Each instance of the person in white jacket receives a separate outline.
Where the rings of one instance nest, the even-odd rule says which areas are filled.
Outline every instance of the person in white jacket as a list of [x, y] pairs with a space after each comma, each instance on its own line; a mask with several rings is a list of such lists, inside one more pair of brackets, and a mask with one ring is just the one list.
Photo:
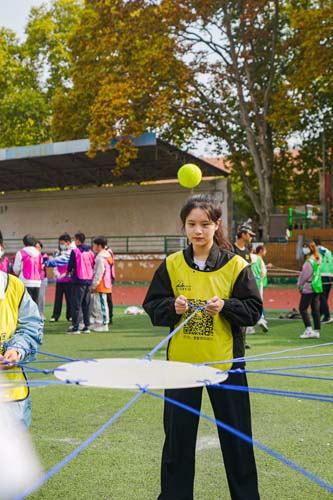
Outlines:
[[109, 331], [109, 313], [107, 299], [107, 294], [112, 293], [112, 288], [111, 267], [113, 263], [112, 256], [106, 248], [107, 246], [107, 239], [103, 236], [97, 236], [93, 242], [93, 249], [96, 254], [94, 266], [94, 275], [91, 289], [92, 293], [92, 301], [90, 326], [93, 331], [101, 332], [105, 332]]
[[28, 292], [34, 301], [38, 304], [39, 291], [41, 286], [43, 262], [41, 254], [35, 246], [37, 241], [35, 237], [30, 234], [26, 234], [23, 238], [24, 247], [16, 253], [13, 269], [14, 272], [24, 284]]

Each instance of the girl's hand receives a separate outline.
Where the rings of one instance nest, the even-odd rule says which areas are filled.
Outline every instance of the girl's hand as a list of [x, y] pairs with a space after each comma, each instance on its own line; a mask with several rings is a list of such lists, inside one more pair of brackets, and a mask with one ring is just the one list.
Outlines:
[[177, 314], [181, 315], [188, 311], [188, 303], [186, 297], [182, 295], [181, 295], [177, 297], [175, 301], [175, 310]]
[[214, 297], [207, 301], [206, 308], [206, 312], [211, 316], [213, 316], [217, 314], [223, 309], [224, 305], [224, 300], [223, 300], [216, 296], [214, 296]]
[[2, 364], [4, 369], [11, 366], [9, 363], [18, 363], [20, 358], [18, 351], [17, 351], [14, 349], [8, 349], [4, 354], [3, 356], [0, 356], [0, 364]]

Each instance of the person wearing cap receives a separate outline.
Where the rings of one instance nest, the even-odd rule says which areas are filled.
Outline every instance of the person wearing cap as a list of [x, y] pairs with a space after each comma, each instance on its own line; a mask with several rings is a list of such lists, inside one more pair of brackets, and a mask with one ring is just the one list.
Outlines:
[[[252, 260], [250, 247], [252, 239], [256, 234], [252, 231], [252, 227], [249, 224], [245, 223], [239, 226], [237, 232], [237, 238], [236, 242], [232, 245], [234, 254], [241, 256], [244, 260], [245, 259], [248, 264], [251, 264]], [[252, 327], [245, 328], [245, 333], [249, 334], [254, 333], [256, 328]], [[251, 347], [247, 342], [244, 346], [248, 349]]]
[[237, 239], [233, 246], [233, 250], [235, 254], [239, 255], [245, 259], [250, 265], [252, 261], [251, 257], [250, 246], [252, 239], [255, 235], [253, 231], [251, 226], [247, 224], [242, 224], [237, 231]]

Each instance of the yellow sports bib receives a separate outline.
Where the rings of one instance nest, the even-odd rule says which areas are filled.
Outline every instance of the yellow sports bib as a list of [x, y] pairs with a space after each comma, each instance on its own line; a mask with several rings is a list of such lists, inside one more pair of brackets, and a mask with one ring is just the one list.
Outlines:
[[[20, 280], [12, 276], [8, 275], [8, 285], [6, 290], [4, 299], [0, 300], [0, 354], [4, 354], [5, 350], [4, 343], [10, 339], [16, 330], [18, 319], [18, 309], [24, 293], [24, 285]], [[22, 369], [18, 367], [9, 367], [2, 370], [6, 382], [10, 381], [10, 384], [6, 384], [6, 388], [10, 387], [9, 391], [5, 391], [5, 399], [13, 401], [17, 401], [25, 399], [28, 395], [29, 391], [24, 373]]]
[[[198, 363], [217, 361], [227, 361], [233, 359], [233, 337], [230, 323], [219, 313], [212, 317], [205, 312], [200, 310], [195, 315], [170, 341], [168, 352], [168, 360]], [[224, 299], [229, 299], [232, 295], [232, 291], [236, 280], [239, 274], [248, 264], [243, 259], [236, 255], [223, 267], [215, 271], [204, 272], [193, 269], [186, 262], [182, 252], [177, 252], [166, 258], [166, 265], [174, 294], [176, 298], [180, 295], [184, 295], [190, 304], [196, 307], [205, 305], [208, 300], [215, 296]], [[232, 362], [213, 364], [215, 366], [224, 370], [230, 369]], [[182, 323], [194, 310], [190, 309], [187, 313], [182, 316], [178, 324]]]

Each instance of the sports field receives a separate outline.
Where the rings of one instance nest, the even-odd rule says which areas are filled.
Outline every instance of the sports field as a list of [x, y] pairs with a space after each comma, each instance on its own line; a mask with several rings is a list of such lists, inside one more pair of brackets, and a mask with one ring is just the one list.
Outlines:
[[[51, 500], [155, 500], [159, 492], [159, 476], [160, 458], [163, 441], [162, 416], [163, 402], [144, 393], [119, 419], [72, 461], [66, 465], [29, 498]], [[95, 389], [69, 385], [32, 387], [33, 407], [33, 423], [31, 431], [36, 448], [46, 472], [61, 461], [97, 430], [133, 398], [136, 392], [105, 389]], [[333, 440], [332, 407], [329, 403], [255, 393], [251, 395], [254, 439], [281, 454], [333, 486]], [[44, 351], [74, 358], [142, 357], [169, 333], [166, 328], [153, 328], [147, 316], [129, 316], [124, 314], [124, 307], [117, 306], [111, 333], [92, 333], [88, 335], [63, 335], [69, 324], [65, 321], [45, 324]], [[324, 500], [332, 498], [332, 494], [263, 451], [256, 449], [256, 454], [262, 500]], [[195, 500], [229, 500], [229, 496], [215, 426], [201, 418], [197, 447], [197, 460], [195, 490]], [[248, 337], [252, 348], [245, 354], [255, 355], [333, 342], [333, 324], [323, 325], [321, 339], [301, 340], [297, 337], [304, 330], [301, 321], [278, 320], [279, 311], [267, 311], [270, 329], [267, 334], [259, 333]], [[332, 381], [249, 373], [249, 387], [332, 394]], [[322, 357], [248, 362], [247, 369], [305, 366], [332, 363], [332, 357]], [[293, 370], [288, 373], [333, 378], [332, 366]], [[287, 352], [278, 356], [306, 356], [332, 353], [333, 344], [306, 350]], [[201, 410], [212, 416], [207, 397]], [[162, 349], [155, 357], [165, 359]], [[51, 363], [33, 366], [50, 368]], [[56, 380], [51, 374], [45, 380]], [[47, 305], [47, 318], [52, 312]]]

